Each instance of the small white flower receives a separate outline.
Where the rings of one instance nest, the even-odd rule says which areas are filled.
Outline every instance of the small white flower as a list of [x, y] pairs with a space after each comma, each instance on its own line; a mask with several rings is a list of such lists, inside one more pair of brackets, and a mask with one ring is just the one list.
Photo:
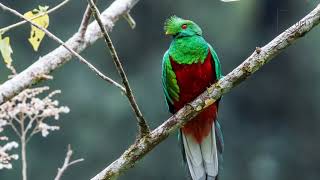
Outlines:
[[[13, 141], [7, 143], [3, 146], [0, 146], [0, 170], [3, 169], [11, 169], [12, 167], [11, 160], [16, 160], [18, 159], [18, 155], [17, 154], [13, 154], [11, 155], [7, 152], [10, 151], [14, 148], [16, 148], [18, 147], [18, 143]], [[0, 140], [6, 140], [9, 138], [5, 137], [0, 137]]]
[[38, 126], [38, 128], [41, 132], [43, 137], [47, 137], [47, 136], [49, 133], [49, 131], [53, 131], [58, 130], [61, 128], [58, 126], [51, 126], [45, 123], [41, 122], [40, 122]]
[[4, 145], [2, 148], [3, 151], [9, 151], [14, 148], [17, 148], [19, 146], [17, 142], [13, 141], [11, 142], [10, 142]]

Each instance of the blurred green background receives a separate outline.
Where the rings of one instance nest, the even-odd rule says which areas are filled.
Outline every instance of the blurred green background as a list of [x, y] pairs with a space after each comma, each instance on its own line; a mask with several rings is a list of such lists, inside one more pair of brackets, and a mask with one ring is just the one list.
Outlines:
[[[320, 175], [320, 146], [319, 142], [320, 132], [320, 92], [320, 57], [319, 52], [320, 28], [318, 27], [282, 53], [248, 80], [223, 97], [219, 114], [219, 118], [224, 132], [225, 146], [222, 180], [290, 180], [295, 179], [318, 180]], [[161, 62], [163, 54], [169, 46], [171, 39], [163, 34], [163, 24], [166, 18], [174, 14], [194, 21], [202, 27], [206, 40], [214, 45], [219, 55], [224, 73], [228, 73], [250, 55], [257, 46], [262, 46], [271, 40], [281, 32], [296, 22], [316, 6], [319, 0], [243, 0], [233, 3], [224, 3], [217, 0], [177, 0], [145, 1], [141, 0], [131, 12], [137, 23], [136, 29], [132, 30], [124, 19], [119, 20], [111, 33], [112, 38], [127, 73], [138, 102], [151, 127], [155, 128], [170, 116], [165, 105], [161, 84]], [[72, 112], [62, 116], [59, 122], [52, 121], [61, 126], [61, 130], [50, 134], [46, 139], [39, 135], [33, 138], [28, 148], [29, 180], [53, 179], [64, 158], [67, 144], [71, 144], [75, 152], [74, 158], [82, 157], [86, 160], [68, 169], [63, 179], [73, 179], [84, 180], [89, 179], [118, 157], [134, 141], [136, 134], [135, 118], [126, 99], [117, 89], [98, 78], [84, 65], [75, 59], [53, 72], [54, 80], [42, 83], [37, 86], [49, 85], [52, 90], [61, 89], [62, 93], [58, 98], [61, 104], [69, 106]], [[135, 168], [128, 170], [120, 179], [180, 180], [185, 179], [185, 170], [183, 166], [176, 134], [173, 134], [138, 163]], [[29, 25], [25, 25], [4, 34], [11, 37], [14, 64], [19, 72], [58, 46], [57, 44], [46, 36], [38, 52], [34, 52], [28, 43]], [[49, 30], [65, 41], [77, 30], [86, 6], [86, 0], [72, 0], [64, 8], [51, 14]], [[100, 40], [81, 54], [112, 78], [120, 81], [103, 40]], [[25, 12], [40, 5], [48, 5], [52, 7], [62, 1], [54, 0], [2, 0], [3, 3], [21, 12]], [[10, 180], [21, 179], [19, 161], [14, 161], [14, 170], [0, 170], [0, 180]], [[20, 20], [6, 12], [0, 11], [0, 28]], [[9, 72], [1, 61], [0, 70], [0, 82], [4, 82]], [[112, 1], [99, 1], [99, 9], [105, 9]]]

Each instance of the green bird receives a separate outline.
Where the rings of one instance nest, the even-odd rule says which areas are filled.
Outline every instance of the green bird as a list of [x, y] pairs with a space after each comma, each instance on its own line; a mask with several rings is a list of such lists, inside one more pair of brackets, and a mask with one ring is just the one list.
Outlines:
[[[174, 37], [169, 48], [164, 55], [162, 63], [162, 83], [166, 101], [170, 112], [175, 113], [185, 105], [193, 100], [210, 86], [222, 77], [220, 63], [217, 54], [209, 43], [203, 38], [201, 29], [197, 24], [190, 20], [183, 19], [176, 16], [171, 16], [165, 23], [165, 33]], [[187, 123], [180, 130], [180, 137], [184, 159], [188, 166], [189, 172], [193, 180], [216, 180], [218, 177], [218, 168], [219, 170], [218, 160], [223, 150], [223, 139], [219, 124], [217, 120], [217, 116], [219, 100], [218, 100]]]

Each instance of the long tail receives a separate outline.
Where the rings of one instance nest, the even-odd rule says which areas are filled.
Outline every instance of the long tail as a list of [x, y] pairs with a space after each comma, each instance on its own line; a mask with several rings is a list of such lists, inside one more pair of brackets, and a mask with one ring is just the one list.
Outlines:
[[219, 130], [219, 123], [216, 128], [216, 123], [213, 123], [212, 126], [211, 131], [208, 136], [204, 138], [200, 144], [197, 143], [191, 135], [187, 135], [181, 132], [184, 155], [186, 161], [189, 169], [190, 174], [193, 180], [217, 180], [219, 166], [218, 168], [218, 153], [221, 153], [221, 145], [223, 148], [223, 143], [221, 131], [217, 131], [217, 127]]

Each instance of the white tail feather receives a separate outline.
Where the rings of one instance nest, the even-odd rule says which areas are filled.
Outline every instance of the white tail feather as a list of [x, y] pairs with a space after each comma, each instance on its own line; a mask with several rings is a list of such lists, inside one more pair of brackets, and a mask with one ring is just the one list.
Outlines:
[[212, 177], [213, 178], [210, 178], [214, 180], [218, 173], [218, 161], [216, 143], [215, 130], [214, 123], [213, 123], [211, 131], [209, 135], [204, 139], [203, 140], [201, 144], [199, 145], [194, 138], [190, 135], [186, 135], [182, 133], [183, 144], [187, 162], [190, 173], [191, 176], [193, 180], [205, 180], [207, 179], [207, 175]]
[[203, 166], [203, 161], [201, 153], [200, 145], [196, 143], [196, 141], [190, 135], [186, 135], [183, 133], [182, 132], [183, 142], [184, 148], [187, 162], [190, 173], [191, 176], [193, 180], [199, 180], [203, 177], [205, 177], [205, 172]]
[[204, 161], [203, 162], [205, 169], [207, 175], [211, 176], [216, 177], [218, 173], [218, 157], [216, 145], [215, 128], [213, 123], [212, 128], [210, 134], [202, 141], [201, 146], [202, 157]]

